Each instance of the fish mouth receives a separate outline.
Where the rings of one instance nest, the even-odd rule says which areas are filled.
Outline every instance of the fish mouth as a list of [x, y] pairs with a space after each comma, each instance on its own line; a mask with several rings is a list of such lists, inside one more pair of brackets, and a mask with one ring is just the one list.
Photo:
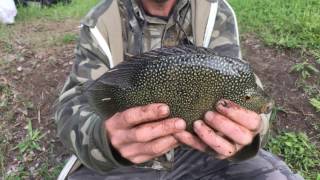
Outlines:
[[274, 107], [275, 103], [273, 100], [271, 101], [261, 108], [261, 113], [268, 114], [271, 112], [273, 107]]

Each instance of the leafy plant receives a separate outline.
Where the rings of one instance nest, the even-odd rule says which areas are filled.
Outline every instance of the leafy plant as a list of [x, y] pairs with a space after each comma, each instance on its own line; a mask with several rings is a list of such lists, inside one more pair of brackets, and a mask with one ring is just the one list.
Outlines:
[[314, 179], [317, 175], [316, 169], [319, 168], [320, 160], [320, 153], [316, 146], [310, 142], [309, 138], [303, 133], [298, 133], [286, 132], [279, 135], [273, 138], [268, 142], [267, 147], [268, 150], [281, 157], [282, 157], [291, 168], [299, 172], [306, 177], [306, 179], [310, 178]]
[[277, 113], [282, 112], [286, 113], [286, 110], [282, 107], [278, 106], [274, 106], [272, 109], [271, 116], [270, 117], [270, 121], [272, 121], [276, 120]]
[[308, 78], [313, 74], [318, 74], [320, 71], [313, 65], [307, 62], [309, 61], [305, 60], [304, 62], [300, 63], [298, 63], [292, 66], [290, 70], [290, 72], [295, 72], [300, 73], [300, 74], [303, 79], [307, 79]]
[[312, 106], [315, 107], [317, 112], [320, 112], [320, 99], [315, 98], [311, 98], [310, 101], [309, 101]]
[[32, 127], [31, 119], [30, 121], [29, 119], [27, 129], [27, 134], [26, 138], [15, 147], [15, 148], [19, 148], [20, 153], [23, 153], [27, 151], [27, 150], [30, 151], [35, 150], [33, 149], [39, 150], [41, 149], [39, 143], [39, 142], [45, 135], [46, 134], [41, 135], [40, 131], [36, 129], [35, 131]]

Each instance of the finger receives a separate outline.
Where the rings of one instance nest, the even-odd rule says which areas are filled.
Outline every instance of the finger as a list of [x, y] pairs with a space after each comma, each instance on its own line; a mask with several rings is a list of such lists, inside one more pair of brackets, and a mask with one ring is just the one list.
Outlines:
[[241, 107], [237, 104], [228, 100], [221, 100], [217, 103], [216, 107], [217, 111], [223, 115], [231, 119], [237, 123], [248, 129], [252, 131], [257, 131], [260, 129], [261, 123], [261, 117], [256, 113], [252, 111], [245, 109]]
[[[222, 159], [220, 160], [230, 158], [230, 156], [226, 156], [219, 154], [214, 154], [214, 157], [218, 159]], [[240, 151], [244, 146], [243, 145], [235, 144], [235, 150], [236, 148], [235, 153]]]
[[128, 132], [126, 132], [126, 138], [123, 142], [147, 142], [158, 138], [161, 137], [167, 136], [171, 134], [179, 132], [185, 129], [186, 128], [186, 124], [184, 120], [177, 118], [172, 118], [170, 119], [162, 120], [162, 121], [144, 124], [137, 127], [133, 128]]
[[143, 154], [150, 155], [154, 157], [157, 157], [166, 153], [179, 145], [179, 142], [172, 136], [166, 136], [155, 140], [148, 143], [145, 143], [144, 146], [140, 146], [140, 149], [142, 149]]
[[235, 152], [235, 147], [230, 142], [218, 135], [209, 127], [203, 122], [203, 121], [199, 120], [194, 123], [194, 128], [195, 132], [203, 142], [207, 144], [210, 148], [217, 152], [217, 153], [222, 155], [228, 157], [232, 156]]
[[226, 136], [235, 143], [243, 145], [247, 145], [251, 143], [253, 138], [255, 135], [254, 133], [238, 124], [229, 119], [222, 115], [216, 112], [212, 112], [210, 111], [205, 114], [205, 122], [211, 127]]
[[146, 156], [151, 157], [149, 158], [154, 158], [164, 154], [170, 150], [178, 146], [179, 144], [177, 140], [172, 136], [165, 136], [167, 137], [160, 138], [151, 142], [147, 143], [135, 143], [124, 146], [123, 147], [119, 149], [119, 154], [120, 152], [121, 156], [127, 159], [131, 160], [137, 157]]
[[168, 106], [164, 104], [157, 103], [155, 104], [151, 104], [144, 106], [133, 107], [115, 115], [113, 125], [114, 128], [125, 128], [132, 127], [139, 124], [158, 120], [167, 117], [169, 114], [169, 108]]
[[147, 155], [143, 155], [141, 156], [137, 156], [129, 159], [132, 163], [137, 164], [143, 163], [148, 161], [154, 158], [154, 157]]
[[207, 145], [206, 145], [198, 138], [190, 133], [186, 131], [182, 131], [184, 132], [175, 133], [174, 136], [178, 141], [191, 147], [200, 151], [205, 152]]

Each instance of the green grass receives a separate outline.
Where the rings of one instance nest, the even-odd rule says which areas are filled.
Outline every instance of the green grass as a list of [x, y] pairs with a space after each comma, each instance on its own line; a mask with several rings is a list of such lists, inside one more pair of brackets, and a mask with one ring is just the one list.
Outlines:
[[16, 18], [17, 21], [28, 21], [36, 19], [55, 20], [62, 20], [68, 18], [80, 18], [84, 16], [93, 6], [99, 2], [99, 0], [72, 0], [71, 4], [66, 4], [60, 3], [54, 6], [41, 8], [36, 6], [30, 6], [26, 8], [24, 7], [19, 7], [18, 10], [18, 14]]
[[16, 180], [33, 179], [35, 178], [33, 177], [39, 177], [34, 179], [36, 179], [40, 179], [38, 178], [41, 177], [41, 179], [48, 180], [56, 180], [61, 171], [64, 165], [65, 164], [60, 164], [50, 168], [49, 167], [48, 163], [44, 163], [40, 165], [37, 169], [35, 169], [34, 173], [31, 173], [28, 169], [26, 165], [22, 163], [18, 166], [17, 171], [11, 173], [5, 176], [4, 177], [5, 180]]
[[25, 138], [16, 146], [17, 149], [18, 147], [21, 154], [35, 150], [41, 150], [39, 142], [44, 137], [44, 133], [42, 136], [41, 133], [39, 130], [33, 128], [32, 125], [31, 120], [29, 120], [28, 123], [27, 130], [27, 134]]
[[37, 171], [38, 174], [46, 180], [54, 180], [58, 177], [60, 173], [63, 168], [64, 164], [60, 164], [56, 166], [49, 169], [49, 168], [48, 164], [45, 164], [41, 166]]
[[[18, 13], [16, 17], [16, 22], [17, 23], [13, 25], [4, 25], [0, 24], [0, 42], [4, 43], [5, 48], [10, 50], [10, 43], [5, 43], [10, 41], [10, 37], [14, 36], [12, 31], [14, 31], [17, 24], [30, 22], [42, 20], [49, 21], [63, 21], [67, 19], [75, 19], [79, 20], [87, 14], [89, 10], [97, 4], [101, 0], [72, 0], [71, 4], [66, 4], [60, 3], [56, 5], [49, 7], [45, 7], [43, 8], [35, 6], [21, 7], [18, 8]], [[1, 43], [0, 46], [2, 49]]]
[[307, 179], [315, 179], [320, 173], [320, 152], [315, 145], [312, 144], [309, 139], [305, 134], [301, 133], [281, 133], [281, 134], [273, 138], [269, 141], [267, 145], [267, 149], [273, 153], [278, 155], [283, 158], [286, 163], [287, 163], [289, 167], [298, 172]]
[[236, 12], [240, 26], [240, 30], [243, 32], [251, 32], [255, 33], [263, 39], [267, 44], [281, 47], [309, 49], [320, 49], [320, 0], [229, 0]]
[[62, 41], [62, 42], [68, 44], [68, 43], [72, 43], [72, 42], [76, 41], [77, 37], [77, 35], [75, 34], [65, 34], [64, 36], [63, 34]]

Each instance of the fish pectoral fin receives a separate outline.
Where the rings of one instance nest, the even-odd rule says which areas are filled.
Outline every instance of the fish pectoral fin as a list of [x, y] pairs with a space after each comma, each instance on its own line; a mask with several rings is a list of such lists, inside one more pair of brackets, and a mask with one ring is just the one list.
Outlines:
[[85, 91], [84, 94], [87, 98], [90, 106], [101, 118], [104, 118], [117, 112], [118, 111], [114, 97], [114, 92], [118, 90], [117, 89], [116, 87], [111, 85], [102, 83], [98, 81], [96, 81], [88, 87]]

